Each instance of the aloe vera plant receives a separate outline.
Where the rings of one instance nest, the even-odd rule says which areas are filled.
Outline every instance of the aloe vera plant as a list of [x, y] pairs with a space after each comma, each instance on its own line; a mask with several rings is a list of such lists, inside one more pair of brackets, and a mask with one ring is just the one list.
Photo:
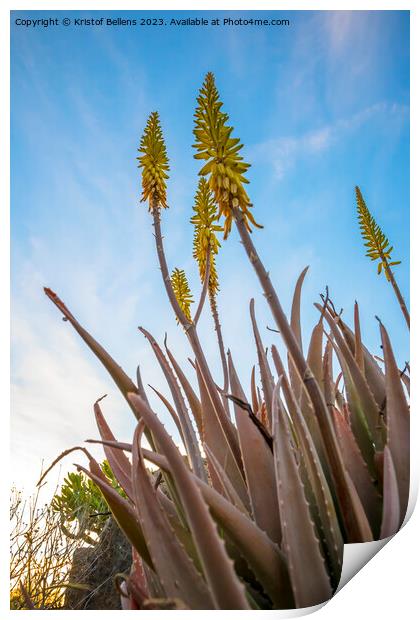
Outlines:
[[[300, 298], [307, 267], [300, 276], [294, 293], [290, 320], [286, 317], [268, 273], [258, 255], [249, 232], [257, 226], [243, 176], [250, 165], [242, 161], [240, 140], [234, 137], [211, 73], [207, 75], [198, 96], [194, 130], [196, 159], [204, 160], [191, 222], [195, 225], [194, 247], [202, 288], [195, 313], [186, 274], [177, 268], [170, 277], [160, 224], [163, 209], [169, 208], [166, 191], [170, 167], [159, 117], [155, 111], [149, 118], [139, 149], [143, 191], [141, 199], [149, 204], [163, 284], [176, 317], [191, 345], [196, 381], [192, 385], [165, 339], [163, 349], [144, 327], [138, 329], [146, 337], [166, 379], [171, 397], [158, 393], [162, 406], [174, 419], [184, 448], [182, 452], [166, 431], [158, 414], [151, 408], [138, 368], [136, 385], [50, 288], [44, 291], [112, 376], [138, 421], [132, 443], [119, 443], [108, 426], [99, 399], [93, 407], [101, 439], [88, 441], [101, 443], [112, 471], [125, 496], [119, 494], [86, 448], [81, 448], [88, 460], [88, 467], [78, 466], [96, 483], [133, 548], [133, 567], [121, 586], [124, 608], [275, 609], [313, 606], [329, 599], [340, 581], [344, 543], [368, 541], [394, 533], [401, 526], [407, 506], [409, 487], [409, 376], [398, 369], [387, 330], [380, 324], [384, 361], [383, 369], [363, 344], [357, 303], [354, 310], [354, 329], [344, 322], [328, 295], [317, 305], [320, 317], [313, 330], [308, 351], [303, 350], [300, 322]], [[260, 382], [250, 359], [251, 385], [243, 384], [235, 368], [233, 352], [226, 352], [216, 305], [218, 282], [215, 259], [220, 246], [217, 234], [223, 230], [225, 239], [235, 223], [247, 255], [257, 275], [287, 351], [287, 369], [274, 343], [269, 356], [259, 329], [254, 301], [250, 307]], [[197, 328], [203, 305], [208, 297], [213, 313], [225, 379], [223, 389], [216, 384], [199, 340]], [[150, 462], [162, 472], [156, 480], [145, 464]], [[150, 446], [144, 448], [143, 435]]]

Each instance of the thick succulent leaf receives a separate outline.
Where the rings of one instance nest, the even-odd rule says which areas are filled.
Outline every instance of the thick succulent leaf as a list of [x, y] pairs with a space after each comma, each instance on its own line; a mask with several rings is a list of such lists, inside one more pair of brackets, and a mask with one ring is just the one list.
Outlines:
[[252, 409], [254, 413], [258, 416], [259, 412], [259, 404], [257, 392], [256, 388], [255, 371], [255, 366], [253, 366], [251, 374], [251, 399]]
[[182, 434], [190, 463], [194, 473], [204, 480], [206, 480], [206, 474], [204, 468], [196, 435], [191, 422], [180, 388], [169, 364], [158, 344], [151, 334], [143, 328], [139, 327], [139, 329], [145, 336], [149, 342], [154, 352], [169, 385], [182, 430]]
[[[201, 374], [198, 364], [196, 368], [201, 400], [203, 417], [203, 442], [208, 445], [216, 459], [224, 469], [234, 488], [238, 494], [246, 508], [250, 509], [248, 493], [244, 478], [238, 467], [237, 462], [233, 455], [224, 433], [221, 427], [212, 402]], [[213, 484], [217, 487], [217, 481], [212, 477]], [[212, 476], [213, 471], [209, 467], [209, 473]]]
[[[277, 546], [260, 528], [213, 488], [199, 479], [194, 478], [214, 518], [237, 546], [264, 589], [278, 608], [289, 608], [294, 606], [292, 591], [284, 556]], [[159, 454], [143, 449], [142, 451], [145, 458], [163, 469], [170, 471], [170, 466], [166, 458]]]
[[105, 481], [104, 477], [100, 476], [101, 472], [99, 466], [93, 468], [90, 462], [90, 471], [79, 465], [77, 467], [92, 479], [101, 491], [117, 523], [130, 542], [149, 566], [154, 568], [145, 539], [143, 531], [135, 511], [130, 503], [121, 496], [109, 483]]
[[294, 595], [295, 603], [298, 608], [312, 606], [327, 601], [333, 595], [324, 559], [321, 554], [319, 541], [316, 536], [314, 526], [310, 513], [309, 506], [304, 494], [304, 490], [291, 444], [290, 430], [286, 412], [279, 396], [280, 380], [275, 388], [272, 405], [273, 415], [274, 452], [277, 487], [277, 494], [281, 519], [283, 540], [282, 546], [285, 554]]
[[129, 398], [141, 417], [157, 439], [160, 449], [170, 463], [172, 475], [183, 504], [192, 534], [212, 596], [216, 608], [223, 609], [249, 609], [243, 586], [238, 579], [234, 571], [233, 565], [218, 534], [215, 524], [212, 520], [202, 496], [191, 477], [179, 452], [157, 417], [137, 394], [130, 394]]
[[409, 409], [400, 378], [400, 373], [395, 360], [388, 334], [382, 323], [380, 327], [385, 365], [386, 387], [386, 419], [388, 435], [388, 443], [398, 482], [400, 505], [400, 526], [404, 519], [408, 503], [410, 474], [410, 422]]
[[[344, 359], [353, 384], [356, 390], [353, 395], [353, 403], [357, 408], [355, 414], [362, 423], [367, 425], [367, 429], [375, 444], [377, 450], [382, 449], [384, 440], [384, 429], [382, 421], [380, 417], [379, 408], [375, 400], [367, 382], [356, 362], [354, 357], [344, 338], [343, 338], [336, 322], [328, 313], [325, 317], [329, 324], [340, 354], [340, 366], [341, 364], [341, 358]], [[318, 309], [321, 310], [320, 304], [315, 304]], [[353, 413], [352, 404], [350, 401], [350, 408]], [[356, 396], [357, 398], [357, 403], [354, 402]]]
[[[350, 422], [353, 433], [370, 473], [377, 480], [377, 473], [375, 459], [375, 448], [373, 440], [360, 398], [360, 394], [353, 380], [353, 377], [341, 352], [333, 341], [333, 346], [339, 361], [343, 374], [345, 389], [350, 412]], [[341, 403], [341, 410], [343, 407], [343, 403]]]
[[[385, 379], [384, 374], [374, 358], [367, 348], [362, 343], [363, 362], [365, 378], [368, 384], [378, 406], [378, 407], [382, 408], [385, 401]], [[355, 342], [356, 336], [349, 326], [340, 318], [338, 324], [349, 347], [353, 354], [355, 355], [356, 346]]]
[[308, 350], [307, 361], [312, 372], [319, 385], [322, 386], [323, 380], [322, 354], [323, 340], [323, 323], [321, 318], [320, 320], [315, 326], [312, 332], [311, 338]]
[[322, 381], [326, 403], [330, 411], [332, 406], [334, 406], [335, 400], [335, 387], [333, 377], [333, 349], [332, 344], [330, 339], [327, 339], [324, 351], [322, 366], [323, 379]]
[[218, 478], [220, 487], [223, 491], [223, 495], [237, 508], [249, 517], [249, 513], [244, 505], [225, 472], [208, 446], [205, 443], [203, 447], [207, 457], [207, 463], [212, 467], [215, 474]]
[[[281, 531], [279, 513], [276, 498], [276, 484], [273, 455], [263, 436], [244, 410], [236, 404], [234, 404], [235, 415], [250, 500], [254, 519], [260, 528], [266, 532], [274, 542], [281, 543]], [[233, 395], [246, 402], [246, 398], [235, 369], [231, 353], [228, 358], [230, 386]]]
[[383, 511], [381, 528], [380, 533], [380, 539], [396, 534], [401, 524], [401, 517], [399, 493], [397, 477], [391, 453], [387, 445], [384, 447], [384, 471], [383, 494]]
[[[123, 488], [127, 496], [131, 499], [133, 499], [133, 493], [131, 479], [131, 465], [128, 459], [125, 455], [123, 451], [110, 447], [109, 444], [103, 443], [104, 452], [112, 471], [121, 487]], [[102, 441], [115, 441], [115, 438], [103, 415], [98, 400], [94, 405], [95, 418]]]
[[158, 575], [167, 597], [179, 597], [192, 609], [213, 609], [212, 597], [207, 586], [195, 568], [189, 556], [179, 542], [163, 510], [158, 501], [144, 464], [140, 449], [140, 445], [142, 430], [142, 422], [140, 422], [135, 431], [133, 441], [133, 487], [137, 512], [147, 543], [148, 548]]
[[407, 391], [407, 393], [410, 397], [410, 378], [405, 374], [405, 370], [404, 370], [400, 372], [401, 380], [405, 386]]
[[61, 300], [50, 288], [44, 288], [45, 293], [61, 312], [64, 316], [71, 324], [77, 332], [107, 370], [126, 399], [129, 392], [136, 392], [137, 388], [132, 381], [101, 345], [83, 328]]
[[[190, 532], [186, 525], [182, 522], [178, 512], [177, 507], [171, 499], [158, 487], [156, 490], [156, 495], [162, 508], [163, 508], [171, 526], [175, 533], [177, 538], [192, 559], [198, 571], [202, 574], [202, 567]], [[164, 478], [171, 474], [162, 471]]]
[[364, 367], [364, 357], [363, 353], [361, 332], [359, 311], [358, 304], [356, 300], [354, 307], [354, 322], [355, 330], [354, 351], [354, 355], [356, 362], [360, 369], [363, 375], [365, 374]]
[[353, 482], [369, 521], [373, 533], [377, 536], [379, 533], [381, 514], [381, 499], [379, 493], [361, 453], [350, 427], [340, 412], [335, 407], [332, 410], [337, 436], [342, 452], [344, 461], [349, 474]]
[[332, 579], [334, 586], [338, 586], [341, 576], [343, 549], [343, 540], [332, 495], [313, 441], [300, 408], [292, 392], [286, 376], [282, 375], [282, 388], [288, 408], [289, 415], [296, 433], [299, 452], [299, 459], [304, 466], [313, 501], [310, 508], [318, 526], [319, 534], [332, 574]]
[[292, 330], [299, 345], [301, 350], [303, 350], [302, 344], [301, 325], [301, 294], [303, 282], [307, 272], [310, 266], [306, 266], [299, 276], [296, 284], [292, 302], [291, 316], [291, 320], [290, 322]]
[[167, 345], [165, 340], [165, 349], [186, 396], [191, 410], [195, 419], [200, 438], [203, 439], [202, 434], [203, 433], [202, 426], [202, 410], [200, 401], [191, 385]]
[[[132, 546], [132, 562], [129, 576], [125, 583], [126, 587], [125, 589], [129, 594], [128, 598], [121, 596], [122, 609], [140, 609], [146, 599], [150, 598], [150, 592], [146, 574], [146, 568], [141, 557]], [[121, 590], [121, 585], [119, 589]]]
[[[196, 481], [213, 516], [234, 542], [267, 593], [279, 608], [288, 608], [293, 606], [293, 597], [284, 557], [279, 549], [255, 523], [245, 516], [244, 512], [227, 500], [213, 488], [196, 477]], [[159, 499], [178, 537], [189, 552], [190, 543], [180, 528], [173, 503], [158, 491]], [[159, 454], [142, 448], [142, 453], [145, 458], [160, 468], [168, 474], [171, 470], [167, 458]], [[132, 451], [132, 444], [120, 442], [108, 442], [112, 447], [130, 452]], [[88, 440], [94, 443], [106, 443], [95, 440]]]
[[374, 540], [370, 525], [362, 504], [353, 482], [347, 471], [346, 476], [351, 496], [354, 515], [356, 520], [359, 533], [358, 538], [354, 538], [348, 541], [348, 542], [352, 543], [369, 542]]
[[[301, 395], [300, 408], [313, 441], [318, 455], [329, 484], [332, 485], [331, 477], [328, 477], [329, 469], [328, 462], [325, 456], [325, 450], [318, 422], [308, 395], [301, 381], [302, 390], [297, 393], [293, 391], [293, 387], [290, 382], [290, 394], [292, 394], [296, 402], [299, 402], [299, 394]], [[282, 361], [276, 346], [272, 345], [271, 351], [278, 378], [283, 376], [286, 377], [286, 372]], [[288, 391], [285, 396], [288, 409], [293, 408], [293, 403], [288, 401], [289, 395]]]
[[140, 366], [137, 366], [136, 374], [137, 382], [137, 390], [140, 396], [145, 402], [149, 404], [148, 398], [145, 390], [141, 376]]
[[186, 450], [186, 445], [184, 437], [183, 432], [179, 418], [175, 410], [170, 403], [163, 394], [162, 394], [155, 388], [151, 384], [149, 386], [155, 393], [165, 406], [172, 418], [176, 426], [181, 439]]
[[274, 386], [274, 380], [268, 363], [267, 356], [262, 343], [255, 316], [254, 299], [251, 299], [250, 306], [250, 312], [253, 330], [257, 351], [260, 370], [261, 380], [268, 419], [271, 426], [271, 405]]
[[[301, 295], [304, 279], [309, 268], [308, 265], [300, 274], [296, 283], [292, 303], [290, 323], [290, 326], [300, 350], [303, 351], [301, 328]], [[300, 394], [302, 387], [298, 372], [296, 370], [291, 356], [288, 353], [288, 359], [289, 375], [292, 388], [297, 397], [298, 403], [300, 399]]]

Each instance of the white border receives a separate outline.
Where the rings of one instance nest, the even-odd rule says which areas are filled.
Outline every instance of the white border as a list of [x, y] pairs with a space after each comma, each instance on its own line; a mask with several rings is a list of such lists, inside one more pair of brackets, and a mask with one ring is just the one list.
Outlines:
[[[10, 62], [10, 10], [169, 10], [279, 10], [411, 10], [411, 110], [420, 110], [418, 91], [419, 77], [418, 55], [419, 23], [418, 12], [414, 2], [374, 1], [333, 2], [329, 1], [307, 2], [259, 1], [258, 3], [247, 0], [212, 1], [198, 0], [194, 2], [167, 2], [156, 0], [153, 5], [127, 0], [119, 3], [109, 0], [90, 2], [79, 0], [57, 2], [48, 0], [15, 2], [3, 0], [0, 10], [0, 58], [2, 63], [1, 132], [0, 186], [2, 190], [0, 233], [0, 270], [2, 298], [0, 305], [0, 341], [3, 345], [0, 350], [0, 370], [3, 438], [9, 435], [8, 413], [10, 409], [9, 382], [10, 368], [8, 347], [3, 344], [10, 342], [10, 314], [5, 291], [9, 291], [9, 251], [10, 160], [9, 156], [10, 78], [9, 72]], [[418, 508], [409, 522], [381, 553], [376, 557], [341, 591], [318, 614], [319, 618], [353, 619], [355, 614], [391, 617], [398, 613], [400, 617], [409, 618], [416, 616], [415, 610], [417, 606], [418, 536], [420, 529], [420, 516]], [[2, 520], [0, 590], [0, 609], [9, 615], [8, 564], [8, 504], [9, 498], [8, 451], [3, 449], [1, 453], [1, 470], [3, 474], [1, 513]], [[419, 173], [411, 175], [411, 280], [412, 284], [411, 313], [416, 318], [419, 298], [413, 278], [418, 276], [418, 240], [414, 236], [419, 230]], [[410, 509], [413, 510], [418, 488], [419, 456], [418, 389], [414, 378], [412, 394], [412, 463]], [[411, 115], [411, 170], [419, 171], [418, 144], [418, 111]], [[419, 340], [418, 328], [414, 319], [412, 328], [411, 363], [416, 378]], [[276, 614], [281, 617], [302, 615], [298, 612], [291, 614], [277, 612], [229, 612], [230, 616], [254, 613]], [[154, 619], [171, 612], [140, 612], [144, 614], [153, 613]], [[217, 613], [202, 611], [199, 616]], [[101, 612], [89, 612], [97, 617]], [[46, 616], [54, 612], [45, 611]], [[107, 616], [116, 612], [108, 611]], [[70, 612], [59, 612], [65, 615]]]

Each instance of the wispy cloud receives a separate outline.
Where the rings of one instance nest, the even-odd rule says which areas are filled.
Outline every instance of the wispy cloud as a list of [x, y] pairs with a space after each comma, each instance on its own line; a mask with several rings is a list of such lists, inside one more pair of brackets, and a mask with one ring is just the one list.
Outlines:
[[374, 118], [379, 118], [385, 123], [393, 118], [402, 123], [408, 114], [408, 108], [404, 105], [381, 102], [366, 108], [346, 119], [340, 119], [335, 122], [304, 133], [299, 136], [288, 136], [266, 140], [250, 149], [251, 156], [257, 161], [261, 159], [270, 163], [276, 180], [281, 180], [289, 170], [293, 168], [300, 159], [311, 157], [317, 157], [330, 149]]

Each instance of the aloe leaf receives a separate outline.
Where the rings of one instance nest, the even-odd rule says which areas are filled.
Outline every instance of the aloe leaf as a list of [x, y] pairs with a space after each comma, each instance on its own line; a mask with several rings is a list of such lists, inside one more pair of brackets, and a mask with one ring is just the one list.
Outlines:
[[[281, 531], [278, 507], [275, 495], [276, 483], [274, 468], [273, 455], [262, 435], [243, 409], [234, 403], [234, 409], [242, 455], [253, 516], [258, 526], [267, 533], [274, 542], [281, 543]], [[233, 395], [245, 401], [247, 401], [235, 369], [231, 354], [228, 355], [229, 379]]]
[[[124, 490], [127, 496], [131, 499], [133, 499], [133, 493], [131, 479], [131, 465], [128, 459], [125, 455], [123, 451], [115, 449], [104, 443], [103, 444], [103, 448], [111, 469], [120, 485]], [[98, 400], [94, 405], [94, 409], [95, 417], [99, 432], [102, 440], [109, 441], [115, 441], [115, 438], [102, 413]]]
[[201, 440], [202, 438], [202, 410], [200, 401], [184, 373], [166, 344], [166, 338], [165, 340], [165, 348], [168, 356], [183, 389], [194, 417]]
[[169, 385], [182, 430], [182, 436], [184, 440], [191, 467], [196, 474], [205, 481], [206, 475], [200, 453], [198, 442], [179, 386], [170, 366], [158, 344], [151, 334], [143, 328], [139, 327], [140, 332], [144, 335], [149, 342], [154, 352]]
[[386, 444], [384, 451], [384, 469], [383, 498], [383, 513], [380, 534], [381, 539], [393, 535], [398, 531], [401, 524], [401, 517], [399, 493], [397, 477], [390, 450]]
[[251, 397], [252, 409], [254, 413], [258, 416], [259, 412], [259, 405], [257, 392], [256, 388], [255, 371], [255, 366], [253, 366], [251, 374]]
[[295, 336], [296, 340], [299, 345], [301, 350], [303, 350], [302, 344], [301, 325], [301, 294], [303, 282], [307, 272], [310, 266], [306, 266], [299, 276], [296, 284], [292, 302], [291, 317], [290, 324], [293, 332]]
[[143, 385], [143, 382], [141, 377], [140, 366], [137, 366], [136, 374], [137, 382], [137, 390], [141, 398], [147, 403], [149, 403], [148, 398]]
[[[129, 392], [136, 392], [137, 388], [132, 381], [101, 345], [82, 327], [58, 296], [50, 288], [44, 288], [44, 292], [48, 297], [56, 306], [70, 323], [88, 346], [107, 370], [126, 399]], [[136, 415], [136, 413], [133, 409], [133, 413]], [[129, 402], [130, 407], [133, 408]]]
[[[125, 456], [122, 451], [132, 451], [132, 445], [115, 441], [115, 438], [105, 420], [97, 402], [95, 405], [95, 414], [102, 441], [88, 440], [91, 443], [102, 443], [105, 453], [113, 471], [118, 481], [131, 500], [133, 498], [132, 481], [132, 471], [131, 464]], [[174, 504], [178, 520], [183, 523], [185, 519], [178, 495], [171, 479], [165, 473], [164, 476], [168, 491], [175, 502]], [[151, 447], [155, 448], [153, 442]], [[150, 432], [147, 437], [151, 437]]]
[[[342, 370], [347, 399], [351, 413], [350, 418], [351, 427], [355, 438], [372, 477], [377, 480], [377, 472], [375, 460], [375, 448], [374, 443], [364, 411], [364, 409], [357, 386], [354, 384], [353, 377], [349, 370], [346, 362], [339, 348], [332, 342]], [[343, 409], [343, 403], [340, 408]]]
[[149, 478], [140, 450], [140, 444], [142, 432], [142, 422], [140, 422], [135, 431], [133, 441], [133, 477], [132, 481], [137, 512], [141, 521], [151, 556], [158, 575], [167, 597], [180, 597], [193, 609], [213, 609], [212, 597], [207, 586], [195, 568], [192, 561], [178, 540], [162, 508], [159, 504]]
[[[305, 387], [302, 384], [302, 389], [298, 394], [293, 391], [293, 387], [290, 382], [290, 393], [292, 393], [296, 402], [298, 402], [299, 394], [301, 395], [300, 407], [310, 434], [315, 445], [316, 451], [320, 459], [325, 475], [327, 476], [329, 469], [328, 462], [325, 456], [324, 442], [323, 442], [319, 424]], [[279, 379], [283, 374], [286, 378], [286, 374], [284, 366], [278, 351], [275, 345], [272, 345], [271, 350], [274, 363], [278, 377]], [[289, 408], [293, 406], [287, 399], [289, 395], [285, 394], [286, 402]], [[327, 482], [331, 482], [330, 477]], [[298, 379], [301, 381], [299, 376]]]
[[[293, 596], [284, 556], [277, 545], [252, 521], [247, 517], [213, 488], [199, 479], [194, 478], [214, 518], [227, 533], [240, 550], [257, 578], [276, 606], [280, 608], [289, 608], [294, 606]], [[143, 449], [142, 450], [144, 457], [163, 469], [171, 470], [166, 458], [159, 454]]]
[[119, 494], [101, 475], [99, 464], [95, 469], [90, 462], [91, 472], [80, 465], [77, 465], [78, 470], [82, 471], [92, 479], [101, 491], [116, 521], [130, 542], [149, 566], [154, 569], [154, 566], [147, 546], [142, 528], [135, 512], [130, 503], [119, 495]]
[[283, 375], [281, 384], [292, 423], [297, 437], [299, 452], [307, 477], [314, 500], [311, 506], [313, 515], [319, 525], [319, 533], [332, 573], [334, 586], [338, 586], [341, 576], [343, 549], [343, 540], [332, 495], [313, 441], [299, 406], [292, 392], [286, 376]]
[[388, 439], [388, 443], [396, 473], [399, 491], [400, 509], [400, 519], [402, 524], [408, 504], [410, 472], [410, 420], [409, 409], [400, 378], [400, 373], [395, 360], [388, 334], [385, 328], [381, 323], [380, 327], [385, 365], [386, 393], [386, 419]]
[[220, 487], [223, 491], [223, 495], [239, 510], [248, 516], [250, 515], [233, 486], [221, 465], [220, 465], [208, 446], [205, 443], [203, 447], [206, 454], [208, 464], [210, 464], [218, 478]]
[[[235, 459], [221, 427], [205, 384], [199, 367], [197, 364], [196, 369], [203, 415], [203, 442], [209, 446], [213, 454], [224, 469], [232, 484], [247, 509], [250, 509], [248, 493], [244, 479]], [[209, 468], [210, 476], [213, 471]], [[213, 483], [217, 483], [212, 476]]]
[[358, 538], [354, 538], [349, 540], [350, 543], [370, 542], [374, 540], [368, 519], [360, 499], [353, 482], [348, 472], [346, 470], [346, 477], [351, 496], [354, 515], [359, 533]]
[[255, 316], [255, 304], [254, 299], [251, 299], [250, 306], [250, 312], [253, 330], [257, 351], [262, 385], [266, 407], [267, 414], [270, 425], [272, 420], [271, 409], [272, 396], [274, 385], [274, 381], [268, 362], [266, 353], [264, 349]]
[[370, 523], [371, 528], [375, 535], [379, 534], [380, 521], [381, 517], [381, 500], [380, 496], [361, 453], [350, 427], [340, 412], [336, 408], [332, 408], [332, 412], [338, 440], [340, 445], [346, 467], [355, 487]]
[[319, 322], [315, 326], [312, 332], [307, 357], [307, 362], [319, 385], [322, 386], [323, 382], [322, 350], [323, 344], [323, 328], [322, 317]]
[[273, 418], [274, 453], [277, 487], [277, 494], [282, 527], [283, 542], [282, 546], [285, 554], [292, 586], [296, 607], [309, 607], [329, 600], [332, 595], [332, 591], [324, 559], [321, 554], [319, 541], [316, 536], [313, 523], [295, 458], [291, 445], [291, 437], [287, 415], [279, 395], [279, 391], [281, 383], [281, 378], [274, 389], [272, 406]]
[[406, 388], [408, 394], [410, 397], [410, 378], [405, 374], [405, 370], [402, 370], [400, 374], [401, 380], [404, 384]]
[[[296, 283], [292, 303], [290, 323], [290, 326], [301, 352], [303, 351], [301, 328], [301, 295], [304, 279], [309, 268], [308, 265], [300, 274]], [[295, 368], [293, 360], [288, 352], [288, 359], [289, 375], [292, 388], [297, 397], [298, 402], [300, 401], [301, 383], [299, 375]]]
[[322, 381], [326, 403], [329, 409], [334, 406], [335, 398], [335, 387], [333, 379], [333, 348], [330, 339], [327, 339], [324, 351], [322, 366], [323, 370], [323, 379]]
[[[181, 520], [179, 516], [177, 508], [173, 501], [159, 488], [156, 488], [156, 495], [160, 504], [164, 510], [170, 524], [175, 533], [177, 538], [193, 561], [198, 571], [202, 574], [202, 567], [190, 532]], [[163, 477], [171, 475], [165, 472]]]
[[364, 358], [362, 345], [361, 330], [360, 323], [359, 310], [357, 300], [354, 305], [354, 324], [355, 328], [354, 333], [355, 333], [354, 346], [354, 355], [356, 362], [359, 367], [362, 374], [365, 374], [364, 362]]
[[153, 434], [157, 438], [160, 449], [167, 458], [171, 466], [171, 472], [181, 498], [194, 540], [212, 596], [216, 608], [223, 609], [249, 609], [244, 589], [235, 574], [232, 563], [217, 532], [216, 526], [211, 518], [203, 498], [184, 463], [182, 457], [157, 417], [141, 399], [138, 395], [133, 393], [129, 395], [130, 400]]
[[[352, 382], [355, 388], [353, 395], [353, 406], [357, 407], [355, 414], [367, 427], [368, 431], [374, 442], [377, 450], [381, 450], [383, 446], [384, 434], [384, 429], [382, 421], [380, 417], [379, 408], [365, 378], [360, 370], [352, 353], [346, 342], [342, 336], [335, 320], [327, 313], [325, 317], [329, 324], [340, 354], [340, 358], [344, 359]], [[314, 305], [321, 311], [319, 304]], [[352, 404], [350, 401], [350, 409], [352, 409]]]
[[151, 384], [149, 386], [155, 393], [165, 406], [170, 414], [176, 426], [181, 439], [183, 443], [186, 449], [185, 439], [183, 433], [183, 432], [179, 418], [175, 410], [167, 399], [155, 388]]
[[[384, 374], [372, 355], [364, 345], [362, 344], [363, 361], [365, 378], [368, 384], [377, 404], [380, 409], [383, 405], [385, 400], [385, 379]], [[338, 324], [349, 347], [354, 355], [356, 347], [355, 342], [356, 337], [354, 333], [351, 329], [340, 317], [338, 320]]]

